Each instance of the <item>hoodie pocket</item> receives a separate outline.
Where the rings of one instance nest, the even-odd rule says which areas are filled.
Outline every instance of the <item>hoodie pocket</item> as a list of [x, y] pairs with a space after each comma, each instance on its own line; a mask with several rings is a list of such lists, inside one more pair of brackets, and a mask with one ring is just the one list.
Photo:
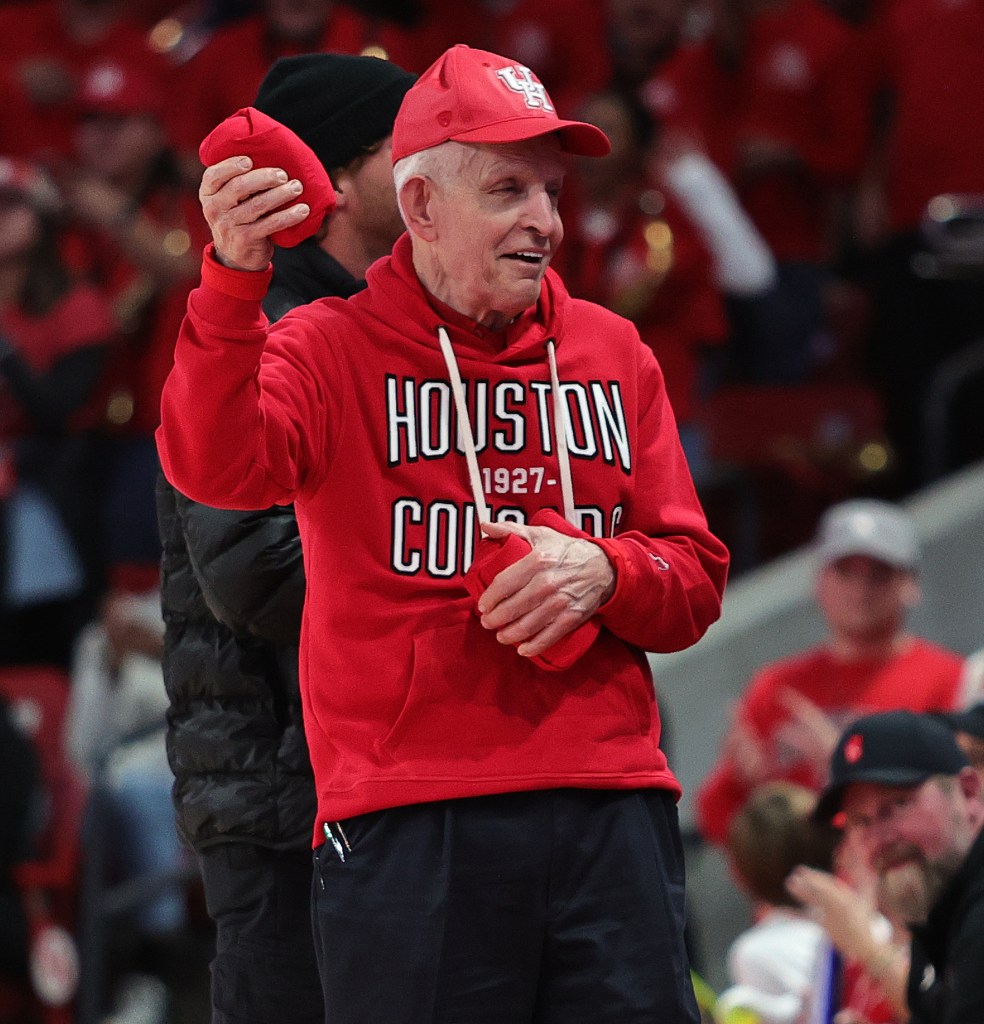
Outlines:
[[497, 752], [535, 742], [536, 733], [550, 746], [555, 742], [587, 743], [617, 737], [646, 735], [651, 723], [648, 695], [653, 691], [631, 649], [603, 630], [599, 642], [568, 672], [546, 672], [501, 643], [472, 616], [465, 621], [417, 634], [413, 640], [413, 669], [406, 700], [380, 747], [387, 755], [402, 761], [477, 761]]

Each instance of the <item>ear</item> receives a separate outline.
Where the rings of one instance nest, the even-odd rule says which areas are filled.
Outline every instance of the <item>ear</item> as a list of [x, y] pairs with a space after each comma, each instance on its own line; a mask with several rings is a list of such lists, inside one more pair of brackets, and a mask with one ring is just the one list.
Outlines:
[[903, 584], [901, 595], [901, 599], [904, 606], [908, 609], [916, 607], [920, 602], [922, 598], [922, 590], [919, 582], [915, 575], [909, 574]]
[[433, 211], [434, 186], [432, 181], [422, 176], [413, 176], [406, 181], [400, 191], [399, 198], [404, 220], [409, 231], [414, 235], [430, 243], [435, 240], [437, 233], [436, 223]]
[[958, 780], [961, 791], [966, 798], [973, 799], [981, 798], [982, 782], [981, 777], [974, 768], [969, 766], [961, 769]]
[[343, 209], [348, 203], [347, 195], [352, 178], [348, 171], [343, 169], [332, 173], [332, 182], [335, 192], [336, 197], [335, 210]]

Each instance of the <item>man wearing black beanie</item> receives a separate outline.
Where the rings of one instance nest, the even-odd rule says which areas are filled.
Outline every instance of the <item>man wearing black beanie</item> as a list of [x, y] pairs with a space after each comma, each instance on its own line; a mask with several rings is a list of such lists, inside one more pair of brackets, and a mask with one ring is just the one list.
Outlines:
[[330, 294], [347, 297], [363, 287], [365, 270], [376, 259], [389, 254], [395, 240], [403, 231], [392, 178], [390, 140], [394, 120], [404, 95], [417, 77], [387, 61], [374, 58], [336, 54], [308, 54], [277, 59], [260, 86], [255, 107], [290, 128], [308, 144], [328, 171], [337, 194], [337, 206], [314, 239], [291, 249], [278, 248], [273, 261], [274, 278], [263, 307], [272, 321], [296, 306]]
[[[161, 477], [158, 486], [158, 510], [163, 547], [162, 598], [166, 629], [163, 665], [170, 702], [168, 746], [179, 830], [198, 855], [208, 911], [216, 925], [216, 955], [212, 963], [212, 1024], [323, 1024], [324, 1008], [311, 931], [311, 830], [315, 815], [314, 787], [303, 730], [296, 664], [305, 584], [298, 531], [292, 508], [277, 507], [261, 512], [221, 511], [190, 501]], [[389, 252], [402, 229], [391, 171], [391, 131], [399, 105], [416, 76], [378, 58], [319, 53], [277, 59], [261, 84], [254, 106], [293, 130], [318, 156], [336, 188], [337, 205], [316, 234], [292, 249], [276, 248], [273, 281], [263, 307], [273, 321], [293, 307], [323, 296], [350, 296], [362, 288], [368, 265]]]

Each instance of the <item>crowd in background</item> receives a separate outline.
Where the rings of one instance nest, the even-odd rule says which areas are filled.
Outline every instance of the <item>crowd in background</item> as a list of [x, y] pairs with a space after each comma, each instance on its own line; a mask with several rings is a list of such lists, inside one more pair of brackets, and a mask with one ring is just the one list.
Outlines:
[[100, 620], [115, 660], [156, 645], [135, 640], [138, 625], [119, 614], [121, 595], [154, 595], [160, 556], [154, 497], [159, 396], [207, 232], [197, 199], [200, 141], [223, 118], [251, 102], [268, 67], [278, 56], [323, 50], [384, 56], [417, 73], [457, 41], [506, 55], [535, 69], [561, 114], [598, 123], [613, 141], [610, 157], [576, 163], [561, 198], [566, 237], [555, 264], [571, 292], [631, 318], [660, 361], [710, 525], [733, 549], [737, 573], [808, 540], [825, 508], [849, 496], [904, 497], [938, 477], [984, 457], [984, 163], [979, 132], [984, 120], [984, 8], [975, 0], [355, 0], [6, 0], [0, 14], [0, 665], [51, 664], [71, 670], [83, 627]]
[[977, 135], [984, 104], [976, 57], [984, 40], [984, 18], [977, 3], [916, 0], [846, 4], [825, 0], [484, 0], [475, 3], [294, 0], [123, 3], [118, 0], [36, 0], [0, 4], [0, 190], [4, 228], [0, 264], [0, 457], [5, 543], [0, 661], [66, 660], [75, 635], [107, 590], [152, 587], [158, 555], [152, 491], [159, 392], [206, 233], [197, 200], [199, 142], [222, 118], [251, 102], [263, 74], [278, 55], [317, 50], [380, 54], [418, 72], [455, 41], [507, 54], [536, 69], [561, 114], [592, 119], [614, 140], [611, 156], [576, 165], [562, 198], [567, 236], [556, 264], [572, 293], [600, 302], [631, 318], [659, 357], [711, 525], [731, 544], [738, 573], [807, 539], [823, 507], [852, 494], [898, 497], [978, 457], [984, 292], [980, 287], [980, 203], [984, 179]]

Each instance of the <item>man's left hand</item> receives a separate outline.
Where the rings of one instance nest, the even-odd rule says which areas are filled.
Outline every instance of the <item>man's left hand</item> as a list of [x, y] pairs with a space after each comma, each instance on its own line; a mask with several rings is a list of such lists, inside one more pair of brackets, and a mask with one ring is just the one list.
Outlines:
[[485, 591], [478, 603], [482, 626], [495, 632], [499, 643], [517, 645], [518, 654], [529, 658], [540, 655], [587, 620], [611, 597], [615, 587], [615, 572], [607, 556], [599, 546], [586, 539], [566, 536], [550, 528], [504, 522], [483, 524], [483, 532], [492, 539], [504, 539], [514, 533], [531, 545], [531, 552], [499, 573]]

